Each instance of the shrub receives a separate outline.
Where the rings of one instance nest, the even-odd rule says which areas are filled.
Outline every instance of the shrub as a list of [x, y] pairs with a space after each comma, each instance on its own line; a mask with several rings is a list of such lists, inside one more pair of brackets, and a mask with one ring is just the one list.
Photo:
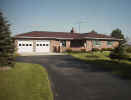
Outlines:
[[124, 59], [128, 60], [129, 58], [130, 57], [126, 54], [119, 54], [111, 53], [110, 56], [111, 59], [118, 59], [119, 60]]
[[73, 51], [71, 50], [73, 49], [70, 48], [66, 49], [66, 51], [67, 53], [71, 53]]
[[99, 51], [101, 50], [97, 48], [93, 48], [92, 51]]
[[123, 44], [121, 44], [113, 50], [109, 56], [111, 59], [116, 59], [120, 60], [123, 59], [127, 59], [128, 57], [127, 53], [126, 52], [125, 48]]
[[102, 48], [101, 51], [112, 51], [114, 49], [112, 48]]
[[82, 48], [81, 51], [82, 52], [86, 52], [86, 49]]
[[131, 46], [127, 48], [126, 51], [129, 53], [131, 53]]

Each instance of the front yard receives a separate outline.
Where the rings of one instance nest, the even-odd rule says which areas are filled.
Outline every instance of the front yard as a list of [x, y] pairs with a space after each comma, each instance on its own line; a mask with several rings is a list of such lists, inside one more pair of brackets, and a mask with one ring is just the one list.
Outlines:
[[[110, 53], [111, 52], [102, 52], [104, 53], [99, 52], [96, 52], [92, 53], [69, 53], [69, 54], [78, 59], [84, 60], [85, 61], [92, 65], [92, 66], [96, 68], [105, 70], [106, 71], [111, 71], [113, 74], [118, 75], [122, 77], [131, 78], [131, 59], [128, 60], [122, 60], [120, 61], [116, 60], [112, 60], [108, 57]], [[130, 59], [131, 58], [131, 54], [128, 55], [130, 55]]]
[[48, 79], [48, 75], [45, 69], [41, 66], [36, 64], [20, 63], [16, 63], [15, 67], [7, 71], [0, 71], [0, 100], [53, 100], [53, 96], [51, 91], [50, 84]]

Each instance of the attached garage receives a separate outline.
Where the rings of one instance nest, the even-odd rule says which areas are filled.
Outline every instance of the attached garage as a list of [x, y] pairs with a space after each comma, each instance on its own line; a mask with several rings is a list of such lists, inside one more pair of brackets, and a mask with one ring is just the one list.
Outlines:
[[[50, 52], [50, 41], [48, 40], [18, 40], [17, 43], [17, 51], [20, 53], [25, 53], [23, 52], [27, 53], [30, 52], [28, 53], [33, 52]], [[34, 46], [34, 51], [33, 49]]]
[[50, 52], [50, 41], [48, 40], [36, 40], [36, 48], [35, 52]]
[[26, 52], [33, 52], [33, 41], [27, 40], [18, 40], [17, 47], [19, 53]]

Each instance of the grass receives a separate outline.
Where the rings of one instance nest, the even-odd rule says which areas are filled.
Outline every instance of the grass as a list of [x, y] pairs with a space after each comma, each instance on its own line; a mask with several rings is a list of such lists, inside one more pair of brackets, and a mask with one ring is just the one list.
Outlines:
[[16, 63], [15, 67], [9, 70], [5, 71], [0, 71], [0, 100], [53, 100], [53, 96], [51, 91], [50, 84], [48, 79], [48, 75], [45, 69], [41, 66], [37, 64], [21, 63]]
[[128, 54], [131, 59], [131, 53], [128, 53]]
[[[125, 78], [131, 78], [131, 60], [122, 60], [120, 61], [116, 60], [112, 60], [108, 57], [110, 53], [111, 52], [102, 52], [104, 53], [99, 52], [95, 52], [93, 53], [71, 53], [69, 54], [75, 57], [75, 58], [83, 60], [87, 62], [93, 66], [93, 67], [105, 70], [106, 71], [111, 71], [113, 74], [118, 75]], [[131, 58], [131, 54], [129, 54], [130, 56]]]

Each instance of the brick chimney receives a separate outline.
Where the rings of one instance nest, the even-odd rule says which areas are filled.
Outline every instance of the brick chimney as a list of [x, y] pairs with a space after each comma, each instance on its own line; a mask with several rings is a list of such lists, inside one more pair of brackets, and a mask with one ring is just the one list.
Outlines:
[[70, 32], [72, 33], [75, 33], [73, 26]]

